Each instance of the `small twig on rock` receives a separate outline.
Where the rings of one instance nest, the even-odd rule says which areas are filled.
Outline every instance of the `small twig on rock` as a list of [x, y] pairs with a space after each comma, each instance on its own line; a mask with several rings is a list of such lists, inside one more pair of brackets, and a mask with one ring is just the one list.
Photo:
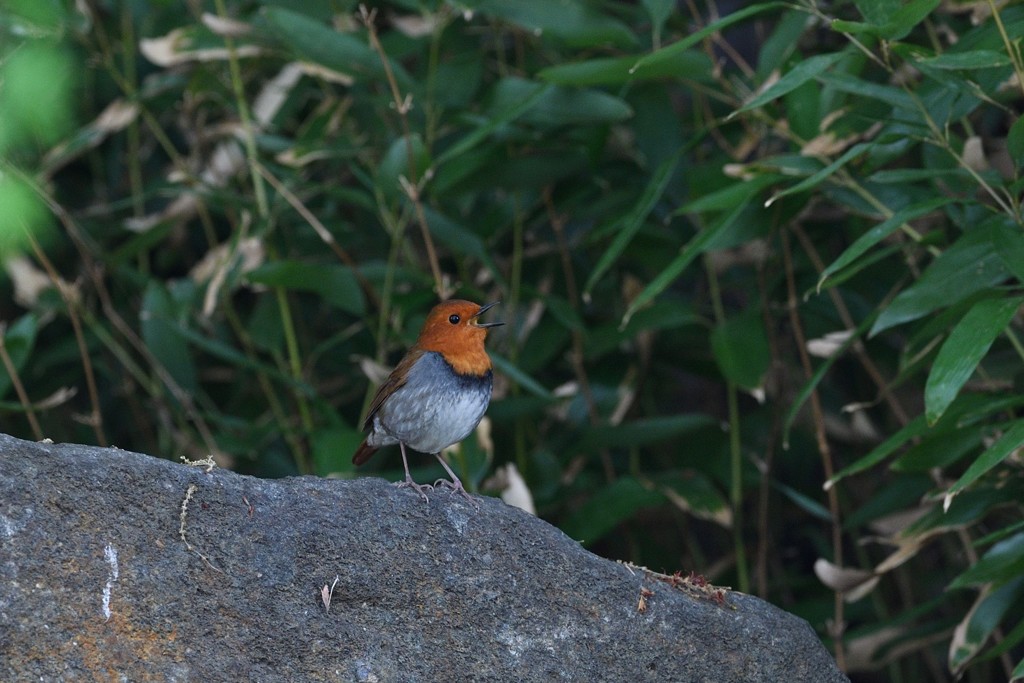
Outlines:
[[183, 455], [179, 457], [185, 465], [196, 467], [205, 467], [205, 472], [209, 473], [217, 466], [212, 455], [209, 455], [205, 458], [193, 461]]
[[[726, 595], [731, 588], [712, 585], [704, 576], [691, 571], [689, 575], [683, 576], [681, 572], [677, 571], [670, 575], [656, 572], [645, 567], [618, 560], [617, 562], [625, 567], [632, 573], [634, 568], [642, 571], [647, 575], [695, 597], [708, 600], [722, 606], [727, 606], [735, 610], [736, 606], [726, 602]], [[651, 597], [643, 592], [649, 590], [642, 587], [638, 611], [643, 612], [646, 608], [646, 597]]]
[[[194, 552], [212, 569], [221, 573], [225, 573], [213, 564], [204, 554], [193, 547], [186, 538], [186, 522], [189, 503], [198, 487], [192, 483], [188, 488], [185, 497], [182, 502], [179, 517], [180, 521], [179, 528], [179, 534], [180, 538], [188, 550]], [[186, 461], [188, 464], [193, 465], [198, 464]], [[212, 466], [212, 458], [210, 458]]]

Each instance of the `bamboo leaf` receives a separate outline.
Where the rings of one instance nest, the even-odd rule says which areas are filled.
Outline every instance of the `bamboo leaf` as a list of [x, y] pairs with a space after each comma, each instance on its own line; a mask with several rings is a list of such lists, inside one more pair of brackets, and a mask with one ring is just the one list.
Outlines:
[[901, 226], [911, 220], [918, 218], [954, 201], [947, 198], [934, 198], [919, 203], [896, 212], [890, 218], [875, 226], [862, 235], [822, 272], [816, 288], [820, 291], [827, 278], [846, 267], [868, 250], [894, 232]]
[[1007, 458], [1024, 444], [1024, 419], [1014, 422], [992, 446], [978, 457], [967, 470], [947, 492], [944, 501], [944, 507], [948, 508], [954, 496], [975, 482], [984, 474]]
[[961, 388], [973, 373], [977, 365], [988, 351], [997, 336], [1002, 333], [1024, 301], [1024, 297], [982, 300], [974, 305], [952, 331], [940, 349], [929, 374], [925, 389], [926, 416], [929, 424], [934, 424], [952, 402]]
[[899, 294], [879, 316], [869, 334], [871, 336], [896, 325], [915, 320], [991, 287], [1006, 279], [1008, 273], [994, 245], [994, 226], [990, 224], [970, 230], [931, 263], [920, 278], [910, 287]]
[[759, 108], [772, 101], [792, 91], [815, 78], [845, 57], [845, 53], [839, 52], [814, 56], [798, 62], [793, 68], [763, 92], [735, 111], [730, 114], [728, 118], [732, 118], [741, 113]]
[[626, 247], [640, 229], [650, 213], [661, 198], [671, 179], [680, 159], [679, 155], [675, 155], [661, 164], [652, 176], [643, 193], [631, 210], [617, 221], [620, 226], [612, 243], [603, 254], [592, 272], [585, 286], [585, 291], [588, 295], [600, 278], [620, 256]]
[[750, 200], [740, 204], [727, 216], [715, 226], [702, 230], [682, 248], [680, 252], [658, 276], [640, 292], [630, 305], [623, 317], [622, 325], [627, 324], [634, 313], [645, 306], [649, 302], [667, 288], [689, 265], [694, 259], [706, 250], [712, 247], [718, 237], [727, 231], [742, 214]]
[[729, 26], [761, 13], [790, 7], [789, 3], [779, 2], [767, 2], [750, 6], [728, 15], [707, 25], [702, 29], [677, 42], [660, 49], [637, 61], [633, 69], [638, 70], [656, 66], [662, 61], [674, 59], [678, 54], [698, 44], [709, 36], [717, 33]]

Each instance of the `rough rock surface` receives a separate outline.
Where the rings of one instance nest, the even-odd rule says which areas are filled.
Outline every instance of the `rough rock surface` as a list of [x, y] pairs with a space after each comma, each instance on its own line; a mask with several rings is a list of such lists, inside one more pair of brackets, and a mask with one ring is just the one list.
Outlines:
[[[547, 523], [493, 499], [481, 498], [479, 509], [447, 491], [435, 492], [428, 503], [379, 479], [340, 481], [306, 477], [272, 481], [183, 465], [115, 449], [31, 443], [0, 435], [0, 680], [7, 681], [544, 681], [846, 681], [807, 623], [754, 597], [728, 592], [723, 606], [710, 596], [672, 586], [643, 571], [596, 557]], [[337, 578], [329, 611], [325, 610], [320, 589]], [[650, 591], [644, 611], [637, 610], [643, 589]]]

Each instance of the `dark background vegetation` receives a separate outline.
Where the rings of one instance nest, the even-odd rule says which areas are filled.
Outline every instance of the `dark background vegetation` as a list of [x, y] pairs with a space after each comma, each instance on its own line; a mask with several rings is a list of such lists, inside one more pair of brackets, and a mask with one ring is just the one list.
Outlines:
[[[503, 302], [491, 318], [508, 322], [489, 339], [498, 377], [488, 423], [449, 458], [468, 486], [484, 492], [514, 463], [542, 516], [598, 553], [669, 573], [694, 571], [808, 618], [855, 681], [1003, 680], [1024, 675], [1024, 536], [1022, 283], [1024, 267], [1021, 197], [1024, 6], [939, 0], [769, 3], [568, 0], [398, 1], [361, 7], [348, 0], [168, 2], [23, 0], [0, 12], [0, 257], [0, 429], [16, 436], [113, 445], [173, 459], [215, 456], [222, 466], [270, 477], [307, 473], [350, 478], [361, 417], [377, 382], [410, 344], [431, 305], [448, 296]], [[398, 477], [398, 452], [384, 452], [363, 474]], [[420, 477], [440, 476], [423, 457]]]

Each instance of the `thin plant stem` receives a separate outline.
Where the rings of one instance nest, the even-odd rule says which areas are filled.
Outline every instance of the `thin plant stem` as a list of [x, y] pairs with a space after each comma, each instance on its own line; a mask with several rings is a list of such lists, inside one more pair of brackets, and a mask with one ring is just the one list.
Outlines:
[[[564, 218], [556, 212], [550, 193], [550, 187], [544, 190], [543, 198], [549, 221], [555, 234], [565, 282], [567, 298], [575, 311], [579, 314], [579, 292], [572, 264], [569, 247], [564, 232]], [[589, 378], [584, 361], [584, 341], [582, 331], [574, 327], [571, 331], [572, 348], [569, 356], [587, 408], [590, 423], [595, 426], [600, 424], [601, 418], [594, 399]], [[606, 447], [599, 450], [605, 476], [608, 482], [612, 482], [616, 479], [610, 452]]]
[[97, 444], [103, 446], [109, 445], [104, 430], [98, 390], [91, 358], [86, 342], [80, 318], [77, 311], [77, 303], [74, 297], [68, 292], [67, 287], [46, 255], [36, 240], [30, 234], [30, 242], [35, 255], [47, 272], [48, 276], [64, 302], [73, 329], [81, 360], [91, 407], [88, 423], [92, 426], [97, 439]]
[[1022, 58], [1019, 41], [1015, 41], [1011, 40], [1002, 21], [999, 9], [993, 0], [988, 0], [988, 4], [994, 21], [1014, 68], [1017, 77], [1018, 85], [1024, 93], [1024, 58]]
[[[288, 367], [291, 375], [297, 382], [301, 382], [303, 378], [302, 360], [294, 325], [294, 319], [285, 287], [273, 287], [281, 317], [288, 359]], [[300, 420], [305, 433], [311, 434], [314, 426], [310, 409], [307, 401], [301, 390], [296, 388], [294, 392], [294, 396], [299, 413]], [[300, 472], [305, 473], [313, 473], [309, 455], [304, 447], [296, 453], [296, 463]]]
[[[233, 38], [229, 35], [223, 36], [228, 55], [228, 62], [231, 81], [242, 126], [242, 130], [247, 159], [249, 165], [259, 216], [265, 220], [269, 214], [269, 207], [262, 176], [258, 171], [258, 155], [256, 147], [254, 125], [245, 96], [244, 87], [238, 57]], [[219, 17], [226, 20], [229, 18], [225, 7], [224, 0], [215, 0], [215, 4]]]
[[[85, 235], [70, 214], [59, 204], [36, 184], [26, 179], [30, 186], [62, 224], [74, 243], [82, 259], [84, 269], [88, 274], [100, 299], [101, 306], [106, 317], [128, 342], [146, 361], [171, 394], [181, 405], [188, 419], [193, 423], [203, 442], [208, 453], [220, 455], [220, 451], [212, 432], [191, 394], [182, 388], [162, 363], [156, 358], [138, 335], [116, 310], [103, 279], [102, 270], [93, 257]], [[212, 406], [207, 406], [212, 413]]]
[[[875, 363], [867, 353], [862, 341], [858, 340], [851, 347], [858, 360], [878, 389], [880, 397], [884, 398], [901, 426], [905, 426], [911, 419], [897, 398], [892, 392], [889, 385]], [[793, 229], [802, 247], [814, 266], [819, 275], [824, 271], [825, 266], [813, 243], [798, 222], [793, 222]], [[835, 288], [828, 288], [828, 293], [839, 316], [847, 330], [854, 330], [857, 326], [839, 291]]]
[[29, 398], [16, 367], [7, 350], [6, 343], [6, 323], [0, 320], [0, 359], [8, 375], [23, 408], [33, 434], [37, 441], [41, 441], [44, 437], [43, 433]]
[[[813, 377], [813, 370], [806, 346], [806, 341], [798, 309], [798, 301], [793, 264], [787, 227], [780, 230], [787, 288], [787, 306], [800, 361], [807, 379]], [[830, 480], [835, 472], [825, 425], [825, 417], [818, 392], [815, 388], [809, 396], [816, 439], [826, 481]], [[834, 591], [833, 608], [834, 615], [830, 630], [833, 641], [836, 661], [841, 670], [846, 670], [845, 653], [843, 638], [845, 628], [843, 595], [838, 591]], [[838, 494], [835, 487], [829, 487], [826, 493], [830, 514], [833, 563], [841, 567], [843, 566], [842, 532]]]
[[412, 132], [408, 117], [412, 104], [411, 96], [402, 97], [388, 57], [379, 39], [375, 25], [376, 9], [371, 10], [361, 3], [360, 15], [367, 30], [371, 46], [380, 57], [385, 74], [402, 127], [407, 154], [408, 178], [402, 185], [403, 189], [413, 205], [424, 243], [435, 284], [435, 289], [441, 299], [448, 298], [449, 292], [442, 273], [421, 199], [421, 190], [412, 138]]
[[[727, 379], [726, 384], [729, 434], [730, 470], [730, 500], [733, 516], [732, 525], [733, 539], [739, 590], [749, 593], [750, 587], [749, 569], [747, 565], [743, 531], [742, 447], [740, 429], [740, 421], [738, 403], [738, 387], [734, 381]], [[709, 257], [705, 256], [704, 261], [709, 287], [712, 306], [716, 324], [721, 325], [726, 319], [716, 270]]]
[[326, 227], [305, 205], [293, 192], [263, 165], [258, 162], [254, 165], [260, 175], [281, 195], [310, 226], [321, 240], [333, 251], [340, 261], [350, 268], [372, 305], [379, 306], [379, 298], [372, 284], [363, 276], [357, 263], [347, 251], [339, 245], [337, 241]]

